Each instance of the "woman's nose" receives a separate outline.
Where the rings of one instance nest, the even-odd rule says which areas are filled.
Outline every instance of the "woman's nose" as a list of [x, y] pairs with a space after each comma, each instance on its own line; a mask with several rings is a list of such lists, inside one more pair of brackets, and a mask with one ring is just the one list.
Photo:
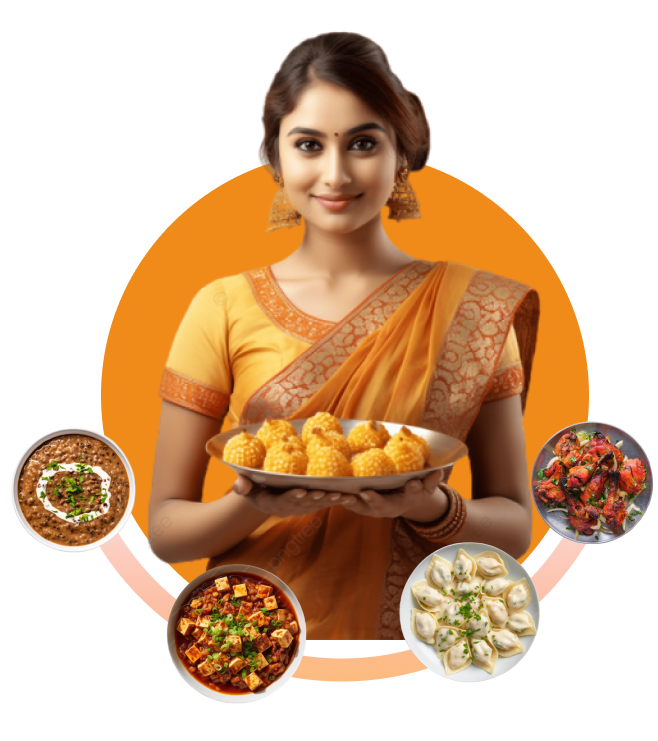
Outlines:
[[326, 151], [323, 178], [324, 184], [332, 190], [337, 190], [352, 181], [348, 164], [343, 154], [338, 148], [328, 147]]

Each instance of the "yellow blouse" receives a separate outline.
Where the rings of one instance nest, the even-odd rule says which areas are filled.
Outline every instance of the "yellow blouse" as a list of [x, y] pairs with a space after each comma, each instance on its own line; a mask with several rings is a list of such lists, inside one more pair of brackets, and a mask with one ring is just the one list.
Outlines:
[[[287, 298], [276, 281], [269, 266], [245, 274], [217, 279], [200, 290], [191, 303], [174, 340], [166, 365], [167, 370], [160, 395], [168, 401], [211, 417], [220, 418], [227, 414], [231, 428], [239, 424], [245, 405], [255, 391], [300, 356], [319, 339], [339, 324], [315, 318], [297, 309]], [[522, 392], [523, 376], [516, 333], [512, 325], [497, 363], [495, 373], [484, 402], [501, 399]]]

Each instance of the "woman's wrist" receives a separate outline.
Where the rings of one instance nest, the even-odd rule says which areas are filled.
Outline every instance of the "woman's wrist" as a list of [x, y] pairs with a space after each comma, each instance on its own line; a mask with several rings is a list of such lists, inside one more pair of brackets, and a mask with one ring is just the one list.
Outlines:
[[446, 484], [439, 484], [445, 494], [448, 501], [448, 507], [445, 513], [433, 521], [420, 522], [405, 517], [406, 522], [416, 534], [432, 543], [444, 543], [458, 535], [464, 528], [467, 516], [467, 509], [464, 501], [458, 493]]
[[437, 486], [434, 492], [429, 499], [418, 505], [413, 507], [405, 512], [403, 516], [407, 519], [423, 523], [432, 522], [439, 519], [445, 515], [448, 510], [450, 503], [446, 493], [442, 490], [440, 486]]

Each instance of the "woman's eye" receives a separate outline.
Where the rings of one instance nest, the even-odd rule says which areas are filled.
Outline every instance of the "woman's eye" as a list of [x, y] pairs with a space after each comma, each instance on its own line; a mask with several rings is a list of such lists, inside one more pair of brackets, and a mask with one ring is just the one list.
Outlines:
[[350, 147], [355, 150], [365, 152], [373, 150], [377, 144], [376, 140], [367, 136], [366, 138], [361, 138], [353, 141]]
[[302, 140], [297, 142], [295, 146], [304, 152], [310, 153], [311, 152], [318, 152], [321, 148], [320, 144], [314, 140]]

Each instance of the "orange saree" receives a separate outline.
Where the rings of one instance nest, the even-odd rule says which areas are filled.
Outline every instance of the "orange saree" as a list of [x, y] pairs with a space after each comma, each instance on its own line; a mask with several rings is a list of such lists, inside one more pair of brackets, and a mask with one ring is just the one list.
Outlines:
[[[527, 394], [538, 319], [537, 293], [520, 283], [455, 263], [415, 262], [402, 270], [342, 321], [322, 328], [304, 350], [253, 391], [240, 406], [239, 423], [248, 424], [271, 418], [303, 418], [325, 410], [343, 418], [373, 419], [423, 426], [464, 440], [483, 403], [519, 393]], [[400, 593], [413, 567], [439, 545], [424, 539], [405, 518], [379, 519], [361, 516], [341, 508], [329, 508], [312, 515], [284, 519], [271, 518], [233, 549], [210, 561], [209, 567], [229, 562], [256, 565], [273, 572], [289, 584], [301, 602], [307, 622], [309, 639], [390, 639], [402, 637], [398, 615]], [[199, 400], [208, 389], [221, 392], [222, 386], [202, 383], [201, 396], [195, 397], [195, 378], [185, 377], [190, 384], [182, 397], [173, 390], [182, 371], [170, 364], [177, 359], [172, 351], [161, 394], [166, 399], [208, 414]], [[263, 271], [254, 271], [243, 276], [262, 313], [269, 313], [265, 296], [276, 302], [282, 298], [262, 290]], [[234, 369], [240, 355], [240, 343], [234, 343], [229, 366]], [[235, 389], [226, 392], [226, 404], [232, 404]], [[238, 419], [238, 409], [232, 408], [228, 415]]]

